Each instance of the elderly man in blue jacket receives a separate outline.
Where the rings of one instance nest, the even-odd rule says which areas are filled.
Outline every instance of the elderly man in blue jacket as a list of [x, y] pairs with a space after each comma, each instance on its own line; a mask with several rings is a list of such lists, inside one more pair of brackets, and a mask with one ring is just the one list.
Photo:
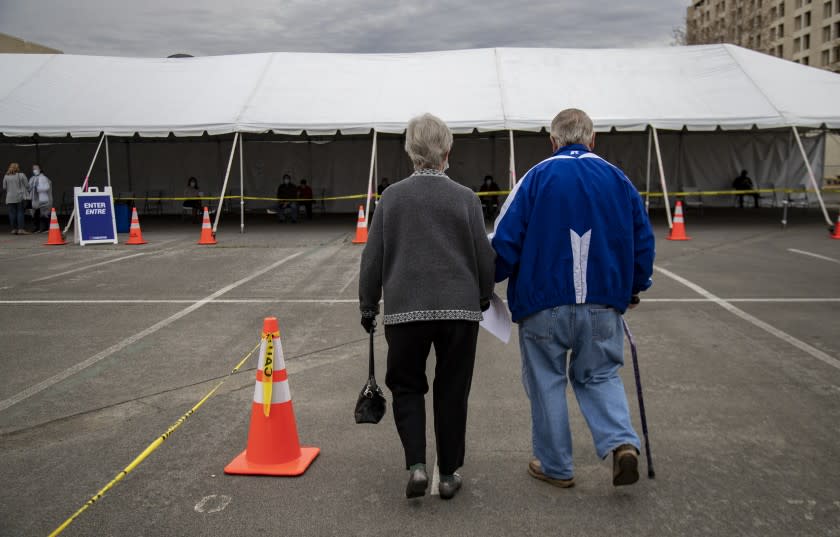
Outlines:
[[618, 370], [623, 364], [622, 313], [639, 303], [638, 294], [650, 287], [654, 256], [654, 237], [639, 194], [622, 171], [592, 152], [595, 138], [592, 120], [582, 110], [568, 109], [559, 113], [550, 124], [553, 155], [535, 166], [524, 175], [505, 202], [496, 221], [491, 243], [496, 251], [496, 282], [508, 279], [508, 300], [513, 320], [518, 323], [523, 364], [523, 383], [531, 403], [533, 455], [528, 470], [531, 476], [562, 488], [574, 486], [571, 437], [566, 399], [566, 384], [571, 382], [582, 413], [590, 429], [598, 456], [604, 458], [613, 453], [613, 486], [634, 484], [638, 479], [639, 438], [632, 426], [626, 396]]

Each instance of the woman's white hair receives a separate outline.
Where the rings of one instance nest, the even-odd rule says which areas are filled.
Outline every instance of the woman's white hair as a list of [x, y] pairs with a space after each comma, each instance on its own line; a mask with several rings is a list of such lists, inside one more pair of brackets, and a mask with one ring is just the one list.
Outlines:
[[440, 169], [445, 161], [447, 154], [451, 149], [453, 142], [453, 136], [447, 125], [439, 118], [431, 114], [427, 113], [410, 119], [406, 131], [405, 150], [412, 162], [416, 170], [423, 169]]
[[592, 140], [594, 129], [592, 120], [586, 113], [579, 109], [571, 108], [562, 111], [555, 116], [551, 123], [550, 131], [550, 135], [561, 148], [573, 144], [580, 144], [589, 146]]

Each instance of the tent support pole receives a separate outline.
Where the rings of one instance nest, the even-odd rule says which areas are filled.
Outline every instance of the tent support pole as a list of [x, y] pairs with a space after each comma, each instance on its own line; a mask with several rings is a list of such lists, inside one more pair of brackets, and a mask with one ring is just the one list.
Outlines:
[[515, 161], [514, 138], [514, 134], [512, 129], [509, 129], [509, 186], [511, 190], [515, 187], [516, 181]]
[[234, 156], [239, 138], [239, 132], [235, 132], [235, 134], [228, 162], [223, 184], [216, 210], [216, 214], [214, 224], [212, 230], [214, 235], [216, 233], [222, 210], [230, 173]]
[[244, 140], [244, 134], [239, 137], [239, 151], [240, 185], [240, 233], [244, 233], [245, 223], [245, 211], [244, 188], [244, 156], [243, 152]]
[[802, 143], [797, 127], [793, 125], [792, 129], [798, 146], [806, 167], [811, 184], [814, 189], [816, 195], [822, 212], [826, 222], [830, 226], [834, 225], [828, 213], [818, 185], [812, 168], [806, 152]]
[[[89, 179], [96, 161], [106, 135], [103, 132], [87, 172], [82, 187], [83, 191], [87, 191], [89, 183]], [[68, 231], [72, 226], [76, 215], [75, 204], [74, 202], [74, 207], [71, 213], [70, 218], [63, 231], [63, 234], [66, 235]]]
[[667, 190], [666, 181], [660, 147], [657, 129], [652, 126], [652, 136], [654, 143], [660, 176], [661, 187], [664, 198], [667, 221], [670, 230], [673, 226], [669, 199]]
[[107, 183], [110, 188], [111, 186], [111, 171], [110, 162], [109, 145], [109, 141], [106, 134], [105, 137], [105, 149], [106, 163]]
[[369, 178], [367, 190], [367, 197], [365, 211], [365, 221], [367, 226], [369, 226], [369, 212], [372, 193], [374, 174], [376, 161], [377, 147], [377, 132], [374, 128], [373, 134]]
[[646, 193], [645, 198], [645, 210], [649, 215], [650, 199], [651, 160], [652, 138], [652, 132], [649, 128], [648, 132], [647, 151], [646, 176], [646, 185], [645, 189]]

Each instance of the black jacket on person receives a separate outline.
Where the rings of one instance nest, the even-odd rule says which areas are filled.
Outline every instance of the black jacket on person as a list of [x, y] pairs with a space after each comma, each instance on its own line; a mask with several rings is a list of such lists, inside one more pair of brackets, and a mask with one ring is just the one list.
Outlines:
[[298, 188], [295, 184], [289, 183], [290, 184], [281, 183], [278, 187], [276, 197], [282, 200], [298, 200]]

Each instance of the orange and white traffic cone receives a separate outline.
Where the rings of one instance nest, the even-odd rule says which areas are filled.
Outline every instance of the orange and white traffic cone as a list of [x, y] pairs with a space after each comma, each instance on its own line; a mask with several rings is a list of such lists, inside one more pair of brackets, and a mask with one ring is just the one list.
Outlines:
[[685, 241], [692, 239], [686, 235], [686, 230], [682, 202], [677, 200], [673, 221], [673, 226], [666, 240], [679, 241]]
[[840, 213], [838, 213], [838, 217], [837, 221], [835, 225], [834, 231], [830, 237], [833, 239], [840, 240]]
[[202, 245], [213, 245], [217, 244], [214, 233], [213, 233], [209, 215], [209, 211], [207, 207], [204, 207], [204, 211], [201, 232], [200, 239], [197, 244]]
[[140, 245], [148, 243], [143, 239], [137, 211], [135, 206], [133, 207], [128, 241], [124, 244], [129, 245]]
[[359, 210], [357, 224], [356, 233], [355, 237], [352, 242], [354, 244], [366, 244], [368, 236], [368, 232], [367, 223], [365, 218], [364, 207], [360, 205]]
[[52, 208], [49, 228], [48, 241], [43, 245], [65, 245], [66, 243], [63, 237], [57, 218], [56, 210]]
[[226, 474], [250, 475], [301, 476], [320, 452], [320, 448], [300, 446], [283, 355], [277, 318], [268, 316], [264, 321], [248, 437], [247, 448], [224, 468]]

